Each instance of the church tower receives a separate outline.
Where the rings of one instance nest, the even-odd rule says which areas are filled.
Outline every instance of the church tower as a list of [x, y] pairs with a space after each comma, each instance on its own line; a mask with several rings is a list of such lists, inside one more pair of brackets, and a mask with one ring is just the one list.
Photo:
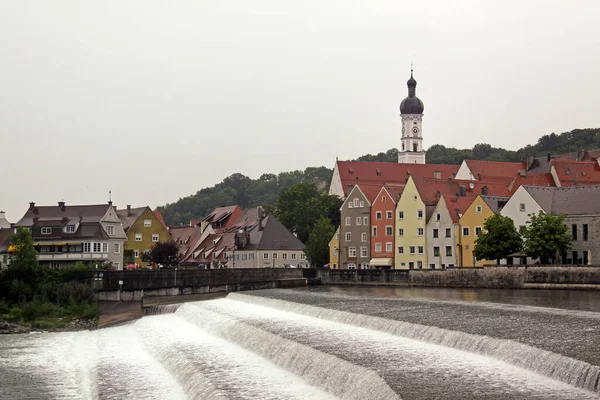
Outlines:
[[402, 125], [401, 148], [398, 153], [398, 163], [410, 163], [425, 164], [425, 153], [422, 147], [422, 121], [424, 106], [422, 101], [416, 97], [416, 87], [417, 83], [413, 76], [413, 71], [411, 68], [411, 78], [407, 81], [408, 91], [408, 97], [403, 100], [400, 105], [400, 109]]

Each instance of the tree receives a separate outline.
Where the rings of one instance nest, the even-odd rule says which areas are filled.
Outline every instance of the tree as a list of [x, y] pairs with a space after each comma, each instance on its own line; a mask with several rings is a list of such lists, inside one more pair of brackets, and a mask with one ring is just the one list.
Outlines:
[[171, 241], [165, 242], [158, 242], [153, 245], [149, 252], [143, 253], [141, 259], [145, 262], [150, 262], [170, 266], [175, 266], [179, 264], [181, 259], [181, 255], [179, 251], [179, 246], [175, 242]]
[[12, 251], [9, 256], [10, 260], [8, 269], [2, 274], [2, 292], [7, 293], [10, 300], [17, 302], [22, 302], [30, 300], [32, 298], [39, 283], [42, 278], [42, 275], [37, 258], [37, 253], [33, 245], [33, 241], [30, 231], [20, 226], [10, 239], [10, 244]]
[[475, 247], [473, 253], [475, 257], [479, 259], [496, 260], [498, 266], [500, 264], [500, 260], [522, 249], [522, 239], [520, 235], [517, 231], [512, 220], [508, 217], [503, 216], [498, 213], [486, 220], [482, 231], [475, 242]]
[[328, 244], [335, 233], [335, 229], [331, 224], [329, 219], [321, 216], [315, 223], [305, 247], [305, 253], [310, 260], [312, 265], [319, 267], [325, 266], [329, 259], [329, 251]]
[[525, 230], [523, 234], [525, 241], [525, 251], [527, 255], [533, 258], [539, 258], [541, 263], [546, 264], [558, 254], [564, 254], [571, 246], [571, 236], [568, 232], [568, 228], [563, 215], [546, 214], [541, 210], [538, 215], [532, 214], [530, 217], [529, 225]]

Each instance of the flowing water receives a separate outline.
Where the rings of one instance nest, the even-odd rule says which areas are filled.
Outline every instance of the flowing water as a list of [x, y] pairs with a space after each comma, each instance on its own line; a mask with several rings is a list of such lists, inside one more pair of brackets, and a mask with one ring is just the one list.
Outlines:
[[270, 290], [228, 294], [226, 298], [176, 305], [156, 306], [147, 310], [145, 317], [127, 325], [90, 332], [26, 334], [0, 336], [0, 399], [362, 399], [600, 399], [600, 293], [574, 292], [319, 287], [315, 288]]

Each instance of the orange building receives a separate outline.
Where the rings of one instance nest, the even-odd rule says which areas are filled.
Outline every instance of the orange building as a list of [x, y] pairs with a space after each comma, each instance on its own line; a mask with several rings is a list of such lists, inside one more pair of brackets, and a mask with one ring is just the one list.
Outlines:
[[380, 269], [389, 269], [393, 268], [394, 262], [394, 231], [395, 211], [397, 202], [403, 190], [404, 185], [398, 185], [396, 186], [382, 186], [371, 206], [371, 244], [371, 254], [370, 267]]

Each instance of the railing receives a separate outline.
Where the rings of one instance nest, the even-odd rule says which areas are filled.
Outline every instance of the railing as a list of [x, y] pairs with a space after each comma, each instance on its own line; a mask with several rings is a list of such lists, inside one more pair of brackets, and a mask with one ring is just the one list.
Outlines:
[[42, 261], [51, 260], [102, 260], [108, 258], [108, 253], [76, 253], [58, 252], [53, 253], [37, 253], [38, 260]]

